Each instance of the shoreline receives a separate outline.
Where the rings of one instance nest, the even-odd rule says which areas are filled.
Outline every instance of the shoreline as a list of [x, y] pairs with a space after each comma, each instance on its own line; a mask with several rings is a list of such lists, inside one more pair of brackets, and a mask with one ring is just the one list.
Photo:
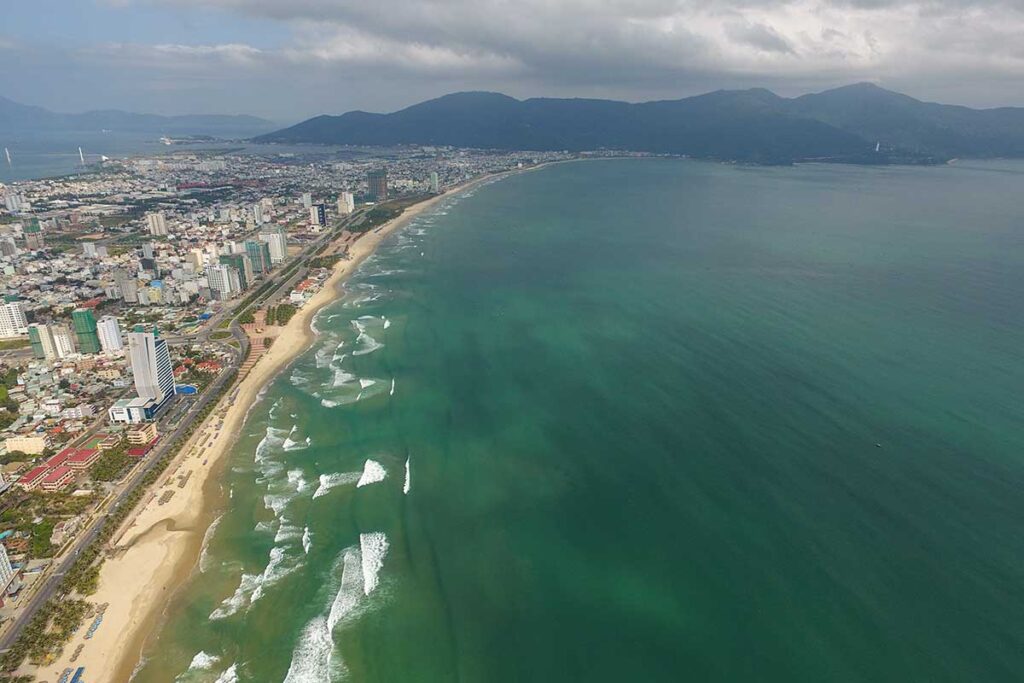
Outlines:
[[[63, 668], [84, 666], [90, 681], [129, 681], [154, 633], [159, 635], [169, 599], [189, 581], [198, 565], [204, 536], [225, 502], [219, 479], [227, 458], [251, 411], [271, 382], [312, 344], [317, 336], [311, 326], [316, 314], [340, 296], [344, 282], [386, 238], [438, 203], [486, 182], [521, 172], [543, 168], [543, 164], [470, 179], [436, 196], [406, 208], [400, 216], [359, 236], [349, 247], [349, 258], [338, 262], [320, 290], [283, 326], [274, 343], [243, 379], [227, 391], [201, 425], [181, 449], [113, 539], [114, 550], [101, 567], [97, 592], [87, 599], [96, 604], [109, 603], [102, 626], [89, 641], [82, 640], [86, 624], [69, 640], [61, 656], [50, 665], [31, 670], [40, 680], [56, 680]], [[81, 643], [87, 644], [73, 665], [68, 658]], [[174, 492], [169, 501], [159, 502], [166, 492]]]

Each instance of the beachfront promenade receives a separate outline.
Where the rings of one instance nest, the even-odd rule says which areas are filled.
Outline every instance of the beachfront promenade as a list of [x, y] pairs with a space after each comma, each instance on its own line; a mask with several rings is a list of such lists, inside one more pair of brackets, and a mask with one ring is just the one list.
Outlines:
[[[240, 383], [244, 378], [249, 351], [249, 340], [235, 319], [243, 306], [237, 303], [230, 308], [226, 307], [211, 317], [201, 329], [192, 335], [166, 338], [171, 345], [212, 341], [211, 335], [222, 330], [225, 320], [232, 337], [222, 345], [231, 352], [232, 362], [203, 393], [199, 395], [184, 416], [173, 407], [160, 418], [160, 431], [164, 435], [158, 446], [101, 505], [87, 524], [86, 528], [50, 566], [31, 588], [33, 592], [25, 605], [0, 635], [0, 653], [10, 648], [25, 627], [48, 601], [59, 594], [62, 581], [82, 551], [95, 542], [107, 518], [129, 498], [146, 476], [167, 453], [167, 449], [181, 447], [179, 440], [193, 425], [194, 420], [207, 408], [211, 400], [218, 399], [225, 391], [225, 382]], [[247, 305], [254, 307], [285, 295], [309, 273], [304, 261], [320, 249], [330, 244], [349, 227], [362, 221], [364, 213], [359, 211], [346, 217], [336, 228], [310, 244], [292, 260], [300, 265], [293, 268], [285, 267], [269, 278], [266, 292]], [[125, 523], [130, 523], [131, 515]]]

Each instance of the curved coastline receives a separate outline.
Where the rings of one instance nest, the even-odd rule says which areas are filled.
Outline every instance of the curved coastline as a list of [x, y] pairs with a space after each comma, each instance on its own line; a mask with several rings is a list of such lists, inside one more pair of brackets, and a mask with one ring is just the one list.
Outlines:
[[[338, 262], [322, 288], [293, 316], [272, 345], [244, 378], [225, 394], [153, 486], [139, 508], [128, 519], [115, 537], [113, 552], [101, 568], [98, 591], [89, 599], [98, 604], [109, 603], [102, 628], [92, 637], [73, 666], [85, 666], [91, 681], [129, 681], [154, 636], [159, 635], [167, 606], [175, 592], [187, 583], [198, 565], [204, 534], [226, 501], [219, 480], [229, 454], [250, 413], [271, 382], [313, 343], [317, 335], [311, 327], [317, 313], [340, 296], [343, 283], [389, 235], [444, 200], [482, 184], [542, 165], [475, 178], [410, 207], [393, 220], [360, 236], [349, 248], [349, 258]], [[45, 680], [58, 677], [81, 638], [79, 632], [56, 661], [32, 672]], [[175, 491], [170, 500], [160, 504], [160, 491]], [[176, 484], [185, 475], [184, 485]]]

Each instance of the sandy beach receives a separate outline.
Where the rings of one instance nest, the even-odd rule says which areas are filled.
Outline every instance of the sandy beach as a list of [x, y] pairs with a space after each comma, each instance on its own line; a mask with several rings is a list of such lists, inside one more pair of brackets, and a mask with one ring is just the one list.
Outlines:
[[[169, 597], [190, 576], [198, 561], [203, 538], [217, 508], [224, 503], [218, 480], [223, 462], [264, 387], [315, 340], [310, 324], [318, 311], [337, 298], [342, 282], [390, 234], [444, 198], [499, 176], [489, 176], [466, 182], [438, 196], [407, 208], [401, 216], [359, 237], [349, 248], [349, 258], [339, 261], [323, 287], [296, 313], [245, 377], [226, 394], [143, 499], [136, 511], [114, 537], [114, 553], [101, 568], [98, 591], [88, 599], [97, 604], [109, 603], [102, 625], [89, 641], [83, 639], [88, 623], [79, 630], [53, 664], [33, 671], [40, 681], [55, 681], [66, 667], [84, 666], [89, 682], [127, 681], [139, 661], [148, 637], [157, 629]], [[74, 664], [69, 659], [80, 644], [85, 645]]]

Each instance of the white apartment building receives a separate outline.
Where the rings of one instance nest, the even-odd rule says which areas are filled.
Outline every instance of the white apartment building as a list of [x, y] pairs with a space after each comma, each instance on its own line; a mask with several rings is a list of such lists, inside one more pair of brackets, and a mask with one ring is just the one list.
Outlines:
[[0, 305], [0, 338], [9, 338], [27, 334], [28, 330], [28, 323], [21, 302], [14, 301]]

